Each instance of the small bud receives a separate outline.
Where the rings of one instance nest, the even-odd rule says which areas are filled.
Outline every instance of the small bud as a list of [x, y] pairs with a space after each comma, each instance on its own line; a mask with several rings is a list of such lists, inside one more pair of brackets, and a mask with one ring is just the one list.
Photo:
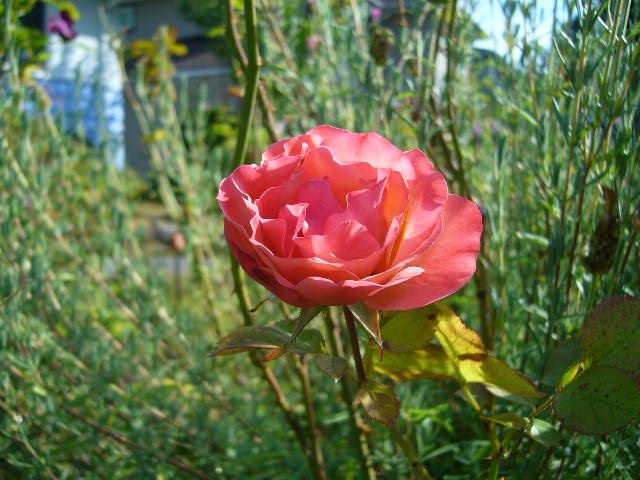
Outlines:
[[379, 25], [375, 25], [372, 30], [371, 34], [370, 53], [376, 65], [381, 66], [385, 66], [389, 59], [391, 50], [395, 43], [393, 33], [388, 29]]
[[603, 191], [605, 202], [605, 207], [590, 241], [589, 249], [589, 253], [584, 262], [588, 270], [593, 273], [603, 274], [607, 272], [612, 268], [615, 258], [615, 253], [618, 246], [620, 235], [620, 221], [616, 207], [617, 199], [617, 193], [612, 189], [607, 187], [603, 187]]

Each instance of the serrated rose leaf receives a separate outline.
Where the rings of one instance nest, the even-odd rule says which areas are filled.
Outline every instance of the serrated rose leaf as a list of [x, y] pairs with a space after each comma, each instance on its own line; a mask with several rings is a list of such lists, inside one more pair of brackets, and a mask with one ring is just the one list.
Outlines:
[[233, 332], [226, 336], [221, 340], [213, 351], [213, 355], [228, 355], [260, 349], [273, 349], [287, 342], [289, 338], [289, 334], [284, 330], [275, 326], [269, 326], [257, 325], [255, 326], [243, 327]]
[[381, 329], [381, 336], [385, 353], [390, 352], [398, 353], [409, 352], [422, 349], [429, 344], [435, 335], [436, 322], [426, 320], [432, 315], [437, 315], [437, 308], [434, 304], [420, 309], [407, 311], [394, 312], [384, 323]]
[[455, 314], [452, 309], [443, 304], [437, 304], [438, 311], [437, 316], [432, 316], [428, 318], [430, 322], [436, 322], [436, 337], [450, 358], [471, 357], [475, 357], [480, 358], [487, 355], [487, 351], [481, 338], [476, 332], [466, 326], [459, 316]]
[[609, 299], [600, 304], [586, 320], [582, 332], [581, 343], [585, 358], [590, 359], [593, 365], [614, 367], [624, 371], [640, 382], [640, 298], [632, 297], [617, 296]]
[[382, 348], [381, 330], [380, 325], [380, 315], [378, 310], [371, 309], [363, 303], [360, 303], [348, 306], [349, 310], [351, 311], [358, 322], [374, 340]]
[[429, 344], [422, 350], [417, 350], [410, 352], [397, 353], [388, 351], [385, 351], [382, 358], [374, 353], [372, 357], [374, 369], [378, 372], [387, 375], [395, 380], [400, 381], [423, 379], [440, 380], [453, 380], [462, 381], [458, 374], [454, 364], [447, 356], [445, 352], [441, 346]]
[[325, 354], [321, 354], [314, 357], [318, 368], [334, 380], [339, 380], [346, 373], [348, 366], [347, 360], [341, 357]]
[[393, 387], [385, 384], [367, 384], [362, 387], [356, 395], [355, 402], [361, 404], [369, 417], [376, 421], [388, 426], [395, 424], [400, 410], [400, 404]]
[[490, 386], [496, 387], [513, 395], [526, 398], [539, 398], [543, 396], [528, 378], [522, 374], [511, 368], [503, 362], [490, 355], [481, 360], [469, 359], [460, 360], [459, 365], [460, 376], [468, 383], [481, 383]]
[[602, 435], [610, 433], [623, 427], [635, 420], [640, 414], [640, 386], [628, 375], [616, 368], [603, 366], [596, 366], [587, 370], [566, 386], [556, 397], [553, 404], [555, 414], [567, 428], [582, 433], [594, 435]]

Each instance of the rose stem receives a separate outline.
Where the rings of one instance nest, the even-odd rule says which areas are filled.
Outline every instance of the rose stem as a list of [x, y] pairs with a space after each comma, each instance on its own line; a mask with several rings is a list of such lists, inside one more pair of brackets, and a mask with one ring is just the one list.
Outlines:
[[258, 44], [258, 34], [256, 12], [255, 5], [253, 0], [244, 0], [245, 23], [247, 43], [247, 52], [246, 77], [245, 93], [243, 99], [238, 131], [238, 136], [234, 153], [232, 170], [244, 163], [248, 144], [248, 140], [254, 113], [259, 81], [260, 67], [260, 60]]
[[[419, 459], [412, 446], [404, 437], [395, 425], [385, 425], [397, 445], [402, 449], [409, 461], [411, 469], [416, 473], [419, 478], [430, 480], [433, 479], [424, 465]], [[350, 338], [359, 384], [361, 387], [367, 383], [366, 374], [363, 365], [355, 323], [355, 319], [352, 312], [345, 306], [343, 310]]]
[[[354, 408], [351, 388], [344, 375], [340, 380], [342, 396], [346, 404], [349, 417], [349, 425], [353, 441], [356, 446], [362, 477], [367, 480], [376, 480], [377, 477], [370, 453], [370, 448], [367, 436], [361, 426], [363, 421], [359, 411]], [[330, 350], [334, 356], [345, 357], [345, 353], [340, 334], [340, 325], [336, 323], [331, 313], [331, 308], [325, 309], [325, 322]]]

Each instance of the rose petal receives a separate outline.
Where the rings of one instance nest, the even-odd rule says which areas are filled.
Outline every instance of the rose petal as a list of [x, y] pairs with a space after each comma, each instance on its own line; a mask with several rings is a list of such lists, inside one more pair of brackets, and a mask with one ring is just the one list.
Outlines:
[[344, 165], [337, 162], [328, 148], [322, 146], [310, 151], [305, 157], [301, 170], [302, 173], [307, 180], [323, 178], [329, 178], [335, 197], [342, 207], [346, 207], [346, 198], [347, 194], [353, 191], [362, 189], [372, 186], [378, 179], [378, 171], [366, 162], [360, 162]]
[[480, 238], [482, 231], [482, 216], [477, 206], [467, 199], [450, 194], [444, 206], [443, 229], [436, 241], [429, 249], [413, 261], [413, 265], [424, 269], [423, 273], [402, 284], [383, 289], [368, 299], [366, 303], [372, 308], [384, 310], [406, 310], [421, 307], [437, 301], [457, 291], [469, 281], [475, 271], [477, 254], [480, 248]]
[[408, 204], [403, 220], [401, 231], [390, 260], [391, 265], [403, 260], [413, 253], [426, 239], [430, 237], [441, 221], [443, 207], [448, 197], [448, 188], [444, 178], [439, 172], [434, 172], [417, 181], [409, 195]]
[[387, 179], [385, 179], [377, 183], [371, 188], [352, 192], [347, 195], [347, 206], [342, 212], [332, 215], [326, 220], [325, 229], [325, 235], [327, 234], [345, 221], [354, 220], [365, 227], [369, 231], [372, 236], [378, 240], [378, 246], [382, 243], [386, 232], [386, 228], [382, 208], [383, 198]]
[[296, 196], [296, 203], [304, 203], [308, 204], [306, 211], [306, 218], [308, 229], [303, 233], [308, 234], [315, 234], [323, 232], [326, 220], [330, 216], [343, 210], [334, 195], [330, 182], [326, 179], [315, 179], [307, 182], [301, 187]]

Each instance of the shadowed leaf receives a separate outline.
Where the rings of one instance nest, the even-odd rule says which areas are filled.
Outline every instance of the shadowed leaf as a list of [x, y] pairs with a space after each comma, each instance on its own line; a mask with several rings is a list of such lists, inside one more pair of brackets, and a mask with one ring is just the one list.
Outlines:
[[258, 349], [273, 349], [285, 343], [289, 338], [289, 334], [282, 329], [275, 326], [261, 326], [255, 326], [243, 327], [231, 333], [222, 339], [213, 351], [213, 355], [227, 355], [250, 351]]
[[602, 366], [596, 366], [587, 370], [565, 387], [563, 391], [558, 394], [553, 405], [556, 416], [561, 419], [566, 427], [579, 432], [594, 435], [604, 435], [623, 427], [631, 422], [640, 415], [640, 388], [632, 378], [620, 370], [615, 368]]
[[314, 357], [318, 368], [330, 377], [337, 381], [339, 379], [345, 374], [348, 366], [348, 362], [344, 358], [327, 354], [321, 354]]
[[633, 376], [636, 380], [640, 380], [640, 298], [619, 296], [610, 298], [599, 305], [588, 318], [585, 322], [582, 333], [582, 348], [586, 359], [590, 358], [594, 365], [615, 367]]
[[360, 389], [356, 395], [355, 403], [361, 403], [365, 411], [369, 417], [383, 424], [390, 426], [395, 423], [399, 414], [400, 403], [392, 386], [384, 384], [367, 384]]
[[517, 430], [524, 430], [529, 424], [529, 420], [515, 413], [509, 412], [504, 412], [488, 417], [481, 417], [485, 420], [488, 421]]
[[561, 341], [551, 353], [548, 358], [541, 381], [547, 385], [552, 386], [564, 385], [570, 381], [574, 377], [577, 372], [582, 351], [579, 338], [574, 338]]

